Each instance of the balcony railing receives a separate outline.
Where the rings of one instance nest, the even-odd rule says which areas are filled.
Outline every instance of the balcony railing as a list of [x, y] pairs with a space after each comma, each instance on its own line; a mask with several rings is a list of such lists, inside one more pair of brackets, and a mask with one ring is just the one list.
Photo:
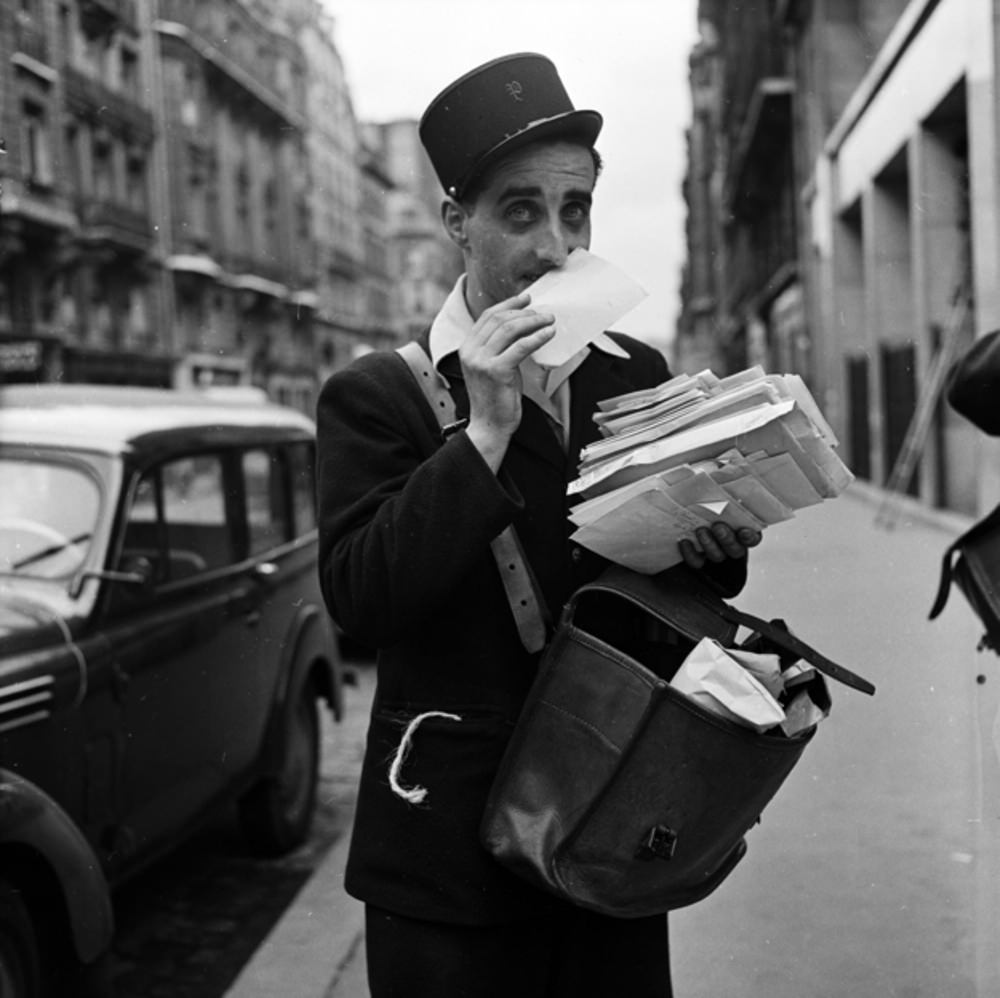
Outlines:
[[153, 228], [150, 215], [114, 201], [97, 199], [80, 201], [76, 207], [84, 238], [97, 242], [109, 242], [120, 246], [141, 250], [150, 249], [153, 239]]
[[41, 25], [27, 18], [16, 18], [14, 30], [14, 50], [30, 57], [44, 64], [49, 64], [49, 47], [47, 37]]
[[289, 272], [287, 267], [272, 260], [250, 253], [225, 253], [220, 254], [220, 261], [225, 269], [231, 274], [253, 275], [262, 278], [267, 281], [282, 284], [288, 283]]
[[361, 262], [351, 253], [340, 246], [334, 246], [325, 248], [325, 264], [328, 271], [349, 278], [353, 278], [359, 275], [363, 268]]
[[160, 0], [158, 15], [161, 32], [183, 38], [223, 79], [250, 94], [281, 116], [300, 124], [288, 89], [279, 85], [274, 61], [270, 56], [272, 36], [257, 20], [249, 15], [244, 5], [228, 0], [219, 0], [210, 4], [200, 0]]
[[79, 10], [81, 25], [86, 33], [92, 36], [103, 34], [122, 24], [134, 27], [137, 25], [137, 12], [135, 0], [79, 0]]
[[70, 66], [66, 66], [63, 73], [66, 92], [67, 103], [72, 110], [85, 115], [100, 115], [102, 121], [116, 122], [129, 127], [144, 137], [152, 138], [154, 132], [152, 112], [137, 101], [111, 89], [101, 82]]

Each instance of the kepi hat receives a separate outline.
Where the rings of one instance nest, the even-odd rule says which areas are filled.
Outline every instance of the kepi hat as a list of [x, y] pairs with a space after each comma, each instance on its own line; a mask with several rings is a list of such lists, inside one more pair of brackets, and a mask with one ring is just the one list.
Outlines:
[[497, 160], [518, 148], [541, 139], [574, 138], [592, 148], [602, 127], [603, 117], [596, 111], [575, 109], [551, 59], [535, 53], [519, 53], [495, 59], [472, 70], [443, 90], [430, 104], [420, 120], [418, 133], [444, 189], [451, 197], [461, 197], [471, 181]]

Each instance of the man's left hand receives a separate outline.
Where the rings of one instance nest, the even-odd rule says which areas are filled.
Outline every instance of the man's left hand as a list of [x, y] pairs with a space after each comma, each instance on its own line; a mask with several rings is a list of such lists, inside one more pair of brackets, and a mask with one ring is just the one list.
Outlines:
[[679, 549], [685, 563], [692, 569], [701, 570], [709, 563], [720, 564], [729, 560], [746, 558], [749, 549], [758, 545], [763, 537], [760, 531], [747, 528], [735, 530], [719, 519], [709, 526], [696, 528], [695, 541], [684, 539], [679, 542]]

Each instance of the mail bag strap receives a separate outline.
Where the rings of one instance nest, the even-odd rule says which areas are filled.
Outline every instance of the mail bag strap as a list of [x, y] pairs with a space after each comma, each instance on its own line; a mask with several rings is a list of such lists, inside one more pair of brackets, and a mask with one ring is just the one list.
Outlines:
[[[539, 652], [544, 646], [547, 636], [547, 615], [517, 534], [512, 525], [505, 528], [490, 544], [522, 644], [529, 653]], [[412, 341], [396, 350], [404, 361], [427, 400], [440, 426], [443, 440], [466, 424], [464, 420], [457, 420], [455, 404], [445, 380], [436, 370], [427, 354], [418, 342]]]
[[876, 691], [874, 685], [859, 675], [831, 660], [781, 626], [732, 607], [690, 574], [675, 572], [659, 577], [644, 575], [619, 566], [610, 566], [600, 577], [575, 592], [564, 610], [564, 621], [572, 618], [577, 601], [587, 592], [604, 591], [626, 599], [653, 617], [694, 641], [707, 634], [724, 640], [724, 631], [718, 627], [718, 617], [731, 625], [734, 632], [736, 627], [742, 626], [759, 634], [773, 645], [782, 648], [807, 662], [827, 676], [861, 692], [871, 695]]

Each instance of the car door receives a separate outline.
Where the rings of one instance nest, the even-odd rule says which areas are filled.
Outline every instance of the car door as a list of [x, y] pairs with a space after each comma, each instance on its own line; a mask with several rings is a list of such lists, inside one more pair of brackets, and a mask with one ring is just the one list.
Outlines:
[[125, 745], [121, 778], [123, 813], [117, 846], [121, 862], [148, 851], [200, 816], [213, 799], [232, 788], [239, 775], [238, 742], [244, 721], [241, 685], [245, 661], [252, 657], [253, 627], [260, 591], [246, 569], [243, 516], [232, 453], [217, 451], [177, 456], [147, 470], [136, 486], [127, 509], [120, 565], [134, 564], [139, 557], [152, 563], [153, 585], [144, 593], [124, 595], [109, 634], [122, 689]]
[[293, 577], [289, 546], [292, 537], [286, 467], [281, 447], [271, 444], [240, 449], [237, 460], [247, 556], [245, 574], [252, 585], [244, 595], [249, 642], [246, 654], [239, 663], [232, 690], [241, 720], [240, 729], [231, 736], [230, 749], [241, 766], [248, 767], [257, 759], [286, 656], [291, 617], [295, 611], [294, 597], [289, 588]]

